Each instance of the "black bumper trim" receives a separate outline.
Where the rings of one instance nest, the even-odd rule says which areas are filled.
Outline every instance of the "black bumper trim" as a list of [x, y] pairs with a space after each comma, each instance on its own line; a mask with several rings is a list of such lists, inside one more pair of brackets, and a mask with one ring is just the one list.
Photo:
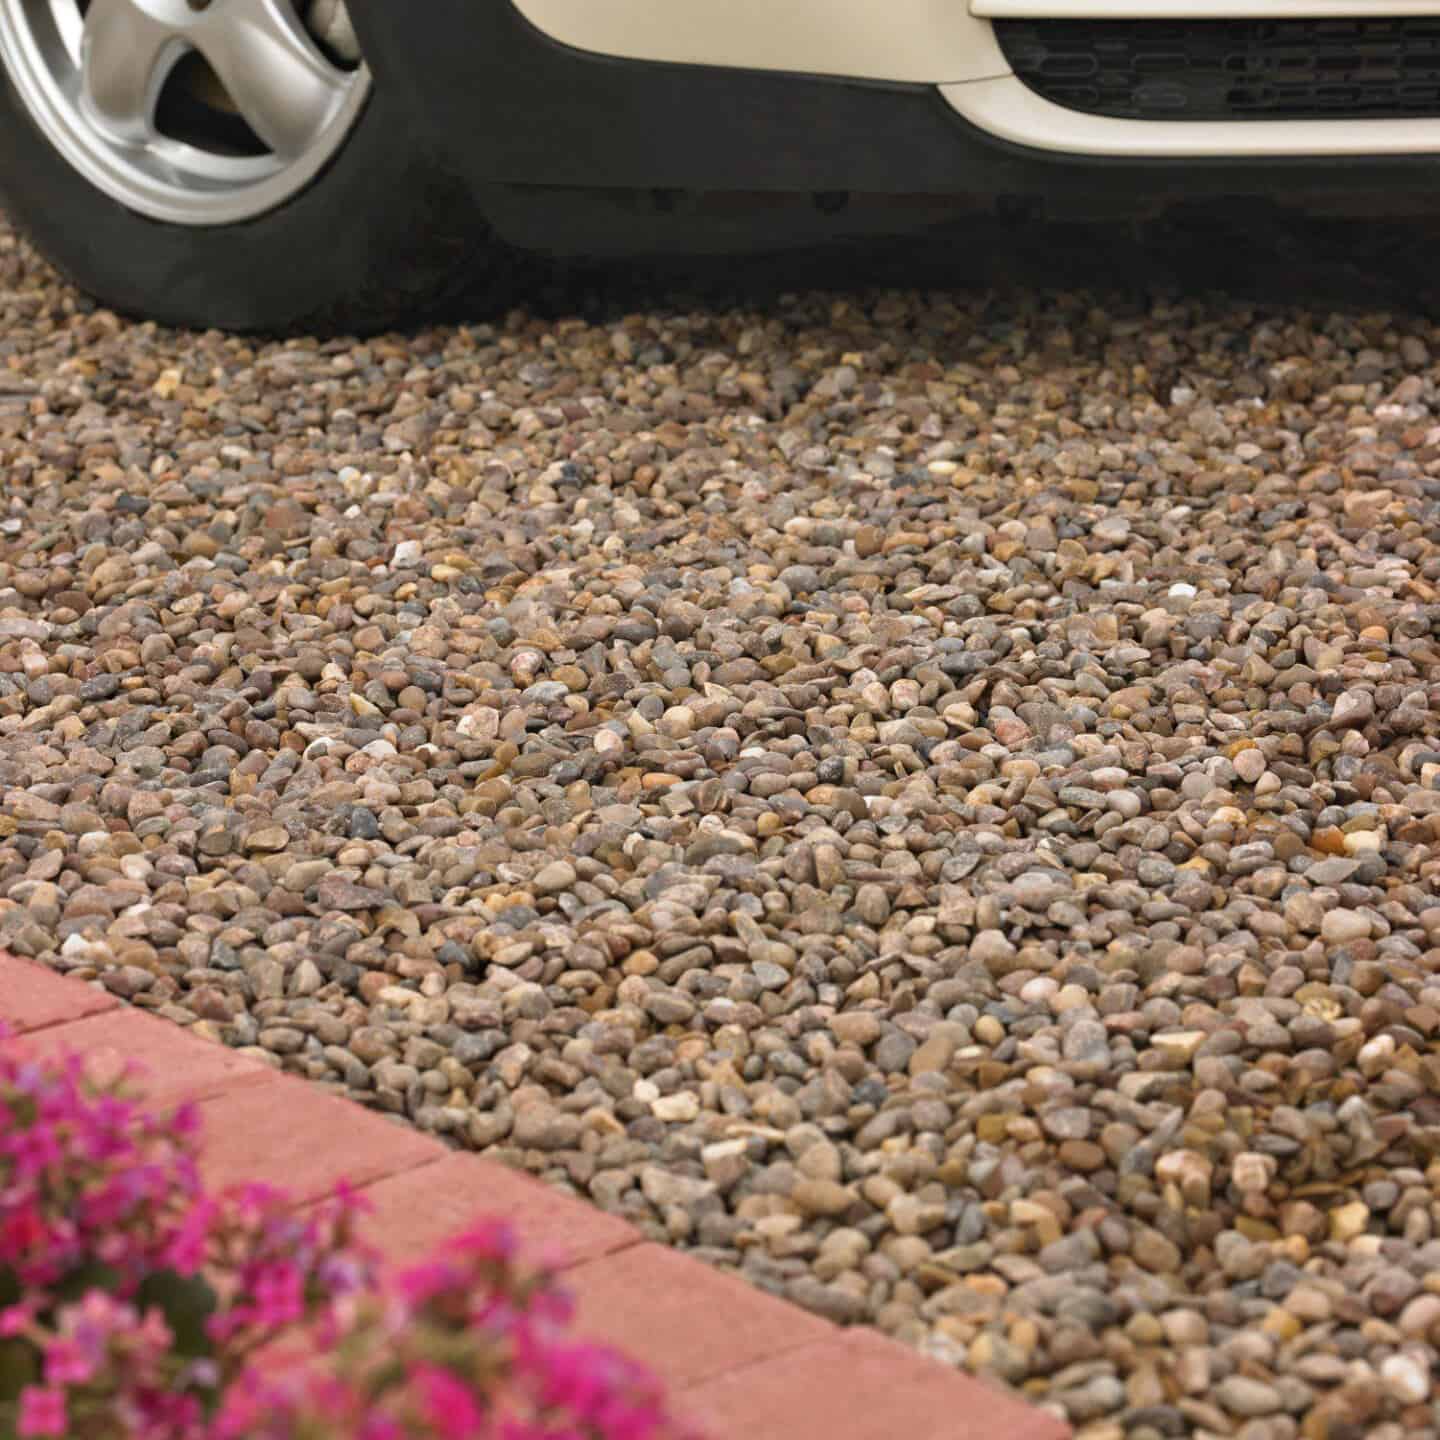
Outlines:
[[1323, 209], [1328, 196], [1350, 199], [1360, 190], [1396, 212], [1425, 208], [1436, 187], [1438, 156], [1197, 160], [1095, 158], [1036, 151], [994, 139], [957, 116], [934, 87], [611, 59], [563, 47], [532, 27], [508, 0], [351, 0], [352, 14], [379, 84], [404, 101], [419, 147], [472, 184], [712, 191], [821, 191], [1039, 199], [1057, 214], [1079, 214], [1103, 196], [1102, 213], [1174, 200], [1294, 194]]

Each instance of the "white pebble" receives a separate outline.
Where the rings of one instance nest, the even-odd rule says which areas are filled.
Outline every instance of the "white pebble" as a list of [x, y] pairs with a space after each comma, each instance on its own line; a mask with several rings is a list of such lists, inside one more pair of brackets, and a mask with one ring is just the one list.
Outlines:
[[1234, 1157], [1231, 1170], [1231, 1180], [1237, 1190], [1244, 1194], [1261, 1193], [1267, 1190], [1276, 1171], [1276, 1162], [1273, 1157], [1253, 1152], [1241, 1152]]
[[671, 1095], [662, 1096], [652, 1101], [650, 1106], [652, 1113], [656, 1118], [668, 1123], [685, 1123], [696, 1119], [701, 1111], [698, 1097], [691, 1092], [682, 1091]]
[[1431, 1391], [1431, 1379], [1427, 1366], [1411, 1355], [1402, 1353], [1387, 1357], [1380, 1365], [1381, 1376], [1394, 1397], [1403, 1404], [1420, 1404], [1428, 1399]]
[[1370, 919], [1361, 912], [1345, 909], [1333, 909], [1326, 913], [1321, 924], [1322, 939], [1333, 944], [1344, 944], [1369, 937], [1371, 930]]
[[1046, 1003], [1058, 992], [1059, 985], [1052, 977], [1040, 976], [1027, 981], [1020, 991], [1020, 997], [1027, 1005], [1036, 1005]]

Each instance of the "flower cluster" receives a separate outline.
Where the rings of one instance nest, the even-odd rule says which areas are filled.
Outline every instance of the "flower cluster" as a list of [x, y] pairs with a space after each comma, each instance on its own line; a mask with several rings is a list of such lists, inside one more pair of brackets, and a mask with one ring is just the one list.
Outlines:
[[13, 1055], [0, 1032], [0, 1435], [96, 1440], [522, 1440], [683, 1440], [654, 1379], [624, 1356], [568, 1337], [569, 1304], [548, 1269], [525, 1263], [510, 1231], [481, 1223], [426, 1264], [382, 1280], [377, 1258], [358, 1238], [361, 1199], [343, 1187], [324, 1204], [301, 1211], [284, 1192], [257, 1186], [207, 1194], [197, 1166], [198, 1116], [186, 1107], [161, 1117], [144, 1109], [119, 1086], [94, 1086], [77, 1062], [40, 1066]]
[[45, 1067], [0, 1055], [0, 1284], [22, 1287], [33, 1300], [90, 1267], [101, 1267], [116, 1293], [131, 1294], [145, 1276], [168, 1266], [178, 1218], [196, 1204], [201, 1192], [194, 1147], [199, 1118], [186, 1106], [163, 1118], [149, 1114], [117, 1090], [95, 1090], [84, 1081], [78, 1059]]
[[449, 1244], [434, 1261], [400, 1273], [383, 1294], [367, 1297], [354, 1307], [328, 1369], [284, 1372], [230, 1393], [217, 1421], [212, 1440], [522, 1440], [678, 1440], [685, 1433], [667, 1419], [660, 1388], [642, 1368], [608, 1348], [573, 1341], [564, 1334], [571, 1306], [548, 1272], [522, 1262], [512, 1233], [503, 1226], [481, 1225]]

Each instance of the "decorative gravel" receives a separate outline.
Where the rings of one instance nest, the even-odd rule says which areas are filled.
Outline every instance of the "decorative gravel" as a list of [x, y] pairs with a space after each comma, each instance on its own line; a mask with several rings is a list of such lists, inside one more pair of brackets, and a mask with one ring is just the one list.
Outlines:
[[1097, 293], [805, 293], [764, 302], [464, 325], [358, 343], [174, 334], [88, 308], [7, 232], [0, 261], [0, 945], [551, 1181], [781, 1296], [995, 1377], [1070, 1418], [1085, 1439], [1387, 1440], [1435, 1433], [1440, 1267], [1440, 335], [1422, 318], [1203, 299], [1141, 303]]

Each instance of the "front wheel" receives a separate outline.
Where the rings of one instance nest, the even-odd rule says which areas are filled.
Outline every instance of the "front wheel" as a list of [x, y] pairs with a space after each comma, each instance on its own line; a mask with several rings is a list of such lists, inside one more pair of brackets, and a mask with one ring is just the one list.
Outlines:
[[369, 330], [407, 318], [448, 284], [479, 247], [485, 230], [460, 187], [429, 171], [406, 141], [412, 127], [388, 111], [342, 0], [0, 0], [0, 186], [7, 207], [49, 258], [84, 290], [119, 311], [188, 326], [270, 330], [310, 327]]

